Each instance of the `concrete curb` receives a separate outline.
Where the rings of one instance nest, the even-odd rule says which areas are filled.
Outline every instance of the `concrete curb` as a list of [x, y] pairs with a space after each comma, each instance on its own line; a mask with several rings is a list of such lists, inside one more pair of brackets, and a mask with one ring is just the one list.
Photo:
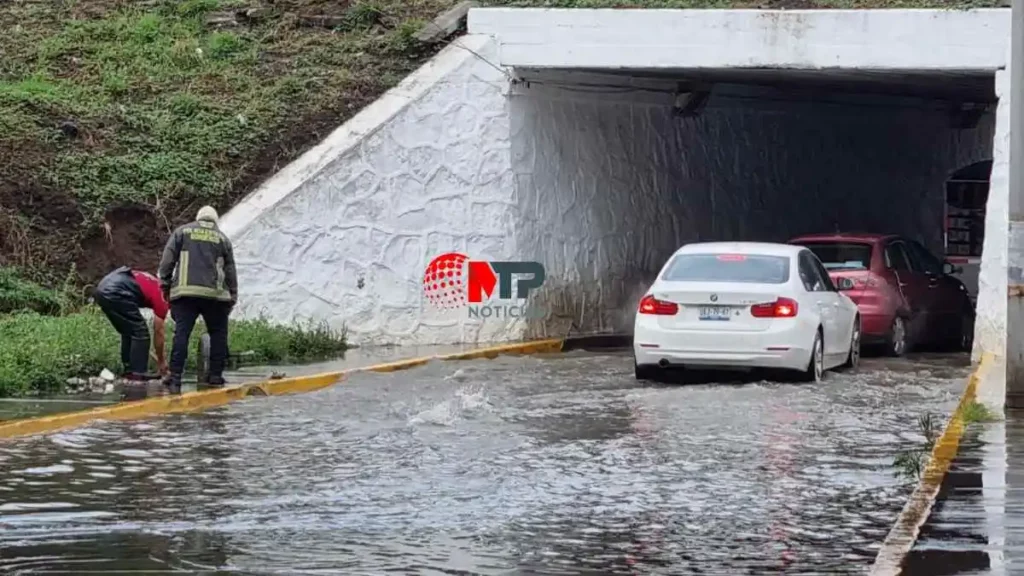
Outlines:
[[956, 457], [964, 428], [963, 411], [975, 398], [977, 387], [995, 356], [989, 353], [984, 353], [971, 376], [956, 408], [952, 414], [942, 434], [933, 446], [928, 464], [920, 481], [901, 512], [881, 547], [870, 572], [870, 576], [897, 576], [902, 573], [903, 564], [917, 539], [921, 528], [928, 518], [944, 479], [952, 462]]
[[421, 366], [433, 361], [467, 360], [500, 356], [562, 352], [567, 339], [549, 339], [519, 343], [500, 345], [444, 355], [428, 356], [328, 373], [251, 383], [219, 389], [215, 389], [122, 402], [114, 405], [39, 417], [20, 419], [0, 423], [0, 440], [67, 430], [103, 420], [132, 420], [167, 414], [194, 412], [221, 406], [253, 396], [272, 396], [310, 392], [334, 385], [350, 374], [361, 372], [392, 372]]

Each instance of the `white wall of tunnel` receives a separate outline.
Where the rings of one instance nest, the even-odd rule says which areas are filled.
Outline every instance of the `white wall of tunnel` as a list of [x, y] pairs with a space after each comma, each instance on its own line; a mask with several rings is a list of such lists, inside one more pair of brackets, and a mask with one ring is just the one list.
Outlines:
[[[948, 103], [966, 94], [928, 94], [927, 87], [985, 84], [993, 96], [1002, 96], [1009, 27], [1007, 10], [839, 12], [526, 10], [475, 9], [470, 12], [470, 33], [225, 214], [223, 227], [235, 241], [242, 286], [239, 315], [265, 314], [280, 322], [314, 317], [347, 328], [356, 343], [415, 344], [496, 341], [565, 333], [573, 326], [588, 332], [628, 329], [636, 299], [664, 258], [681, 243], [699, 239], [784, 239], [800, 233], [854, 228], [910, 234], [941, 252], [943, 182], [957, 169], [977, 161], [993, 159], [984, 260], [979, 286], [978, 346], [1005, 349], [1006, 97], [969, 128], [955, 128]], [[468, 318], [464, 310], [435, 310], [423, 297], [421, 282], [428, 261], [451, 250], [484, 260], [540, 260], [549, 275], [535, 302], [549, 311], [543, 320]], [[712, 78], [712, 97], [692, 118], [676, 114], [678, 83], [696, 70]], [[795, 90], [799, 69], [822, 76], [845, 69], [869, 72], [827, 92]], [[771, 86], [729, 72], [753, 67], [767, 70]], [[869, 94], [902, 86], [917, 93]]]

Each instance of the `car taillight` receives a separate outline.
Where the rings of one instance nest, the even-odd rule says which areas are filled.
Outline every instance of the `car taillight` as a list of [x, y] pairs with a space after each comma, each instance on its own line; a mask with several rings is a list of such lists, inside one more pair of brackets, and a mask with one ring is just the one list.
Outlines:
[[779, 298], [773, 302], [762, 303], [751, 306], [751, 312], [752, 316], [760, 318], [779, 318], [796, 317], [798, 310], [798, 305], [796, 301], [786, 298]]
[[678, 306], [676, 303], [663, 301], [658, 300], [652, 296], [648, 295], [641, 300], [639, 306], [639, 314], [662, 315], [675, 315], [678, 311]]

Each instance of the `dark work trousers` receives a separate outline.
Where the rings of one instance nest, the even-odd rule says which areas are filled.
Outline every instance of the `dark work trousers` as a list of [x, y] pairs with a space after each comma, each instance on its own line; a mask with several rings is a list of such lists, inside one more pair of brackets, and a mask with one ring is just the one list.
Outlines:
[[124, 268], [113, 272], [101, 280], [94, 292], [94, 299], [121, 337], [121, 359], [124, 371], [136, 374], [147, 374], [150, 344], [150, 333], [146, 322], [140, 311], [141, 290], [128, 269]]
[[214, 384], [223, 383], [223, 374], [228, 354], [228, 319], [231, 309], [231, 303], [211, 299], [192, 297], [181, 297], [170, 302], [170, 311], [175, 324], [169, 370], [175, 383], [179, 383], [187, 359], [189, 340], [198, 317], [202, 317], [210, 337], [209, 383]]

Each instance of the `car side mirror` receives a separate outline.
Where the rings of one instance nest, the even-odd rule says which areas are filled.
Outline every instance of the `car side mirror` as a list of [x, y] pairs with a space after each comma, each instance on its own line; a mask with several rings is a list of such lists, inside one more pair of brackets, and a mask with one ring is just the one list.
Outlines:
[[962, 273], [963, 270], [962, 267], [956, 266], [951, 263], [947, 261], [943, 263], [943, 273], [946, 275], [950, 275]]
[[842, 277], [838, 279], [837, 286], [838, 291], [845, 291], [852, 290], [855, 286], [854, 282], [850, 278]]

